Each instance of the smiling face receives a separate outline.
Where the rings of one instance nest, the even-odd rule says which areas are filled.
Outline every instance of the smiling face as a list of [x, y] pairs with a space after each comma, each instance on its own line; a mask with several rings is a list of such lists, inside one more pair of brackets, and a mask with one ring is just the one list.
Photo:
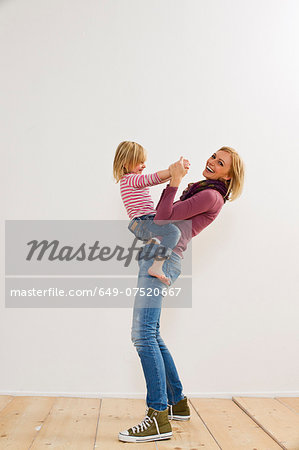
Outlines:
[[212, 180], [216, 180], [220, 179], [225, 180], [230, 180], [229, 172], [231, 167], [232, 161], [231, 154], [223, 150], [219, 150], [211, 156], [208, 160], [205, 168], [202, 174], [206, 179]]
[[142, 162], [138, 164], [130, 170], [131, 173], [140, 174], [141, 174], [144, 169], [146, 168], [145, 161]]

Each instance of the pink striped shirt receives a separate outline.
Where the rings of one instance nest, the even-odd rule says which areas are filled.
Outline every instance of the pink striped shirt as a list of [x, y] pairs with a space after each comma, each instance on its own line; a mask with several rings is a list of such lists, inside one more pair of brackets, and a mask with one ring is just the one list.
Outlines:
[[162, 181], [159, 177], [157, 172], [154, 173], [146, 175], [130, 173], [123, 176], [120, 181], [120, 191], [123, 202], [130, 219], [147, 214], [155, 214], [156, 210], [152, 199], [149, 192], [149, 186], [159, 185]]

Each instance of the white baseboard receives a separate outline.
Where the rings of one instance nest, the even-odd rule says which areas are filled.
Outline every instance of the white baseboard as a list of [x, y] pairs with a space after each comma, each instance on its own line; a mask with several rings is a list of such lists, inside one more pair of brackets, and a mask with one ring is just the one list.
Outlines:
[[[145, 399], [146, 393], [136, 393], [96, 392], [45, 392], [23, 391], [0, 391], [0, 395], [23, 396], [36, 396], [59, 397], [67, 397], [90, 398], [128, 398]], [[271, 398], [278, 397], [299, 397], [299, 391], [289, 391], [257, 392], [229, 392], [231, 393], [223, 392], [188, 392], [184, 391], [184, 394], [189, 398], [221, 398], [244, 397], [267, 397]]]

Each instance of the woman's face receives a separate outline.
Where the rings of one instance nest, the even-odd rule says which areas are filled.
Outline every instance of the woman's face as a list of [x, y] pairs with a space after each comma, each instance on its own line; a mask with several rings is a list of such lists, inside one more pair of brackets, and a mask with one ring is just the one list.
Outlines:
[[231, 167], [232, 161], [231, 154], [223, 150], [219, 150], [210, 157], [207, 162], [206, 166], [202, 174], [206, 179], [215, 180], [221, 179], [228, 180], [230, 179], [229, 172]]

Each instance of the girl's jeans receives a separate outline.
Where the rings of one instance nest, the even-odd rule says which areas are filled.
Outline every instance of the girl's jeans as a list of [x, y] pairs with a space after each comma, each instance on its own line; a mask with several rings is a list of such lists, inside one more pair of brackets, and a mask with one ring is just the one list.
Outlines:
[[[175, 225], [171, 223], [164, 223], [168, 221], [158, 221], [161, 225], [154, 223], [155, 214], [147, 214], [149, 215], [144, 215], [131, 220], [128, 227], [133, 234], [139, 239], [146, 241], [150, 239], [153, 236], [161, 236], [162, 238], [159, 248], [161, 252], [156, 256], [161, 256], [164, 258], [168, 258], [171, 254], [173, 249], [178, 242], [181, 236], [181, 232], [179, 228]], [[135, 224], [138, 226], [134, 229]]]
[[[160, 334], [160, 318], [163, 295], [162, 290], [168, 289], [164, 285], [158, 278], [148, 275], [148, 269], [151, 265], [153, 261], [151, 257], [157, 249], [157, 244], [147, 244], [140, 250], [138, 264], [139, 264], [138, 287], [144, 289], [139, 289], [135, 297], [133, 316], [131, 339], [135, 346], [139, 355], [144, 373], [147, 389], [147, 393], [146, 402], [148, 406], [160, 411], [165, 410], [168, 404], [175, 404], [184, 398], [182, 385], [173, 359]], [[171, 256], [163, 263], [163, 271], [170, 280], [172, 285], [181, 273], [181, 257], [172, 251]], [[147, 259], [141, 259], [146, 255]]]

